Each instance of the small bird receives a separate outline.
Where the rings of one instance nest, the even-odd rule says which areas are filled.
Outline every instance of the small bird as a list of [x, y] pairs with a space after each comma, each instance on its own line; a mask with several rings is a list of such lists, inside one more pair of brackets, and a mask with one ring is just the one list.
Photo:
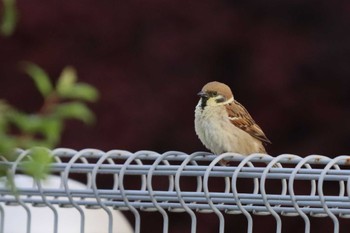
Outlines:
[[[232, 152], [247, 155], [254, 153], [267, 153], [263, 144], [271, 143], [262, 130], [255, 122], [244, 106], [235, 100], [231, 90], [226, 84], [215, 81], [206, 84], [198, 94], [200, 99], [195, 109], [195, 131], [201, 141], [207, 149], [217, 155], [227, 152]], [[221, 165], [226, 165], [228, 161], [220, 161]]]

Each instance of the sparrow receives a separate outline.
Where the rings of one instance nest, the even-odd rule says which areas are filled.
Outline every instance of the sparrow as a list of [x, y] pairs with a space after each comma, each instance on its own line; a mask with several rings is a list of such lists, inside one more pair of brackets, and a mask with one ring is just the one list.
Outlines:
[[[232, 152], [247, 155], [254, 153], [266, 153], [264, 145], [271, 142], [265, 135], [262, 130], [255, 122], [244, 106], [234, 99], [234, 97], [230, 87], [223, 83], [214, 81], [206, 84], [198, 94], [200, 99], [195, 109], [195, 132], [205, 147], [213, 153], [217, 155], [227, 152]], [[219, 164], [227, 165], [227, 161], [222, 160]]]

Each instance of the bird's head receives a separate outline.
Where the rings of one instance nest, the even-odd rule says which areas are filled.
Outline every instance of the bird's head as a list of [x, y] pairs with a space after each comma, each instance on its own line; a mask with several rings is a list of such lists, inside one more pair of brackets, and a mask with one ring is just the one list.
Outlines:
[[230, 103], [234, 101], [233, 95], [231, 89], [225, 84], [215, 81], [206, 84], [198, 94], [201, 98], [201, 107], [204, 108], [207, 106], [216, 106], [225, 105]]

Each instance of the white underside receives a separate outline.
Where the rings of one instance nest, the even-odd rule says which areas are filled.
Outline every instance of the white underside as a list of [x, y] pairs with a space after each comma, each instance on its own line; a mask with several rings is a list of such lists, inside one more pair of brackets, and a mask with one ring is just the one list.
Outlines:
[[254, 153], [265, 153], [265, 149], [261, 142], [244, 131], [238, 128], [231, 123], [229, 119], [228, 115], [224, 106], [206, 106], [204, 110], [200, 107], [201, 101], [199, 101], [195, 111], [195, 129], [196, 133], [206, 148], [215, 154], [221, 154], [227, 152], [232, 152], [247, 155]]

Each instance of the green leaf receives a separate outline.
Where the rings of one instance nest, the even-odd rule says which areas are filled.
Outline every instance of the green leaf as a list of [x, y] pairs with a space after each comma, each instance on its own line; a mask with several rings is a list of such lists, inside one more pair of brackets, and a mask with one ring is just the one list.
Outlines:
[[75, 83], [77, 79], [77, 76], [76, 71], [73, 67], [69, 66], [68, 66], [64, 68], [57, 82], [56, 88], [58, 95], [62, 96], [63, 97], [66, 92], [69, 92], [72, 87]]
[[41, 132], [45, 137], [45, 139], [50, 146], [48, 147], [54, 147], [59, 142], [61, 133], [62, 131], [62, 121], [58, 119], [54, 118], [45, 118], [42, 123], [41, 128]]
[[73, 67], [67, 66], [69, 67], [64, 68], [58, 80], [56, 88], [58, 96], [62, 98], [79, 100], [95, 102], [98, 98], [98, 93], [97, 89], [90, 85], [85, 83], [76, 83], [77, 79], [77, 76], [76, 71]]
[[15, 138], [9, 136], [1, 133], [0, 136], [0, 155], [5, 157], [6, 159], [12, 161], [14, 158], [15, 160], [14, 153], [14, 148], [18, 147], [17, 146], [17, 144]]
[[5, 36], [9, 36], [12, 35], [15, 29], [18, 17], [18, 14], [16, 6], [16, 1], [14, 0], [1, 0], [3, 1], [3, 5], [2, 20], [0, 25], [0, 29], [1, 33]]
[[9, 121], [20, 131], [22, 135], [26, 134], [27, 137], [23, 137], [19, 136], [18, 139], [17, 146], [25, 148], [29, 148], [35, 146], [40, 146], [53, 147], [59, 142], [62, 129], [62, 119], [56, 118], [49, 116], [42, 116], [35, 114], [28, 115], [20, 112], [15, 111], [9, 118]]
[[35, 147], [30, 150], [30, 155], [29, 159], [25, 162], [22, 163], [22, 169], [23, 167], [25, 173], [31, 176], [35, 179], [40, 180], [38, 179], [43, 179], [49, 174], [50, 170], [50, 164], [52, 163], [53, 159], [52, 155], [51, 155], [50, 151], [45, 148], [39, 147]]
[[85, 123], [89, 124], [93, 122], [94, 120], [94, 115], [90, 109], [84, 104], [79, 102], [70, 102], [72, 103], [67, 103], [61, 104], [56, 106], [53, 112], [53, 116], [56, 117], [64, 119], [69, 119], [71, 118], [81, 120]]
[[97, 100], [98, 98], [98, 91], [92, 86], [88, 84], [82, 83], [76, 83], [75, 85], [70, 88], [65, 90], [65, 91], [60, 93], [59, 95], [64, 98], [71, 99], [87, 101], [93, 102]]
[[23, 66], [25, 71], [34, 81], [37, 88], [41, 94], [45, 97], [47, 97], [53, 90], [52, 84], [48, 75], [44, 70], [37, 65], [33, 63], [27, 62], [25, 62]]
[[41, 117], [38, 115], [34, 114], [28, 115], [24, 113], [17, 111], [15, 111], [10, 115], [9, 120], [9, 121], [15, 125], [19, 130], [25, 133], [36, 133], [41, 128], [42, 124], [42, 117]]

